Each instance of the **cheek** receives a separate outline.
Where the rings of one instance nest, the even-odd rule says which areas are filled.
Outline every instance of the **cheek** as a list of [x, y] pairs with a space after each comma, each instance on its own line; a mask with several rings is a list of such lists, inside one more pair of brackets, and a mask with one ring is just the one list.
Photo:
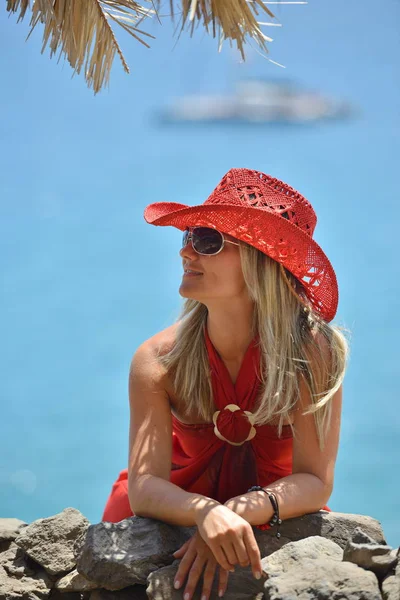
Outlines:
[[222, 281], [233, 290], [241, 290], [245, 284], [240, 261], [239, 257], [229, 257], [229, 260], [225, 260], [218, 270]]

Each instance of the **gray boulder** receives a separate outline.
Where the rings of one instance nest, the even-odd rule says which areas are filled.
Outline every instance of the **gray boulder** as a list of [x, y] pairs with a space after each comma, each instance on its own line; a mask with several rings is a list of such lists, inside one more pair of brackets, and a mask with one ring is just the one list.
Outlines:
[[60, 513], [53, 516], [35, 521], [23, 529], [15, 539], [15, 543], [44, 568], [50, 575], [58, 575], [72, 570], [75, 566], [75, 560], [73, 550], [74, 543], [87, 529], [90, 523], [79, 511], [73, 508], [67, 508]]
[[50, 593], [48, 600], [83, 600], [82, 596], [83, 595], [77, 592], [60, 592], [60, 591], [53, 588]]
[[400, 548], [396, 551], [399, 559], [395, 569], [383, 580], [382, 585], [382, 596], [384, 600], [400, 600]]
[[323, 538], [319, 536], [312, 536], [295, 542], [290, 542], [274, 553], [262, 559], [263, 573], [269, 577], [280, 576], [298, 566], [304, 561], [330, 559], [341, 563], [343, 556], [343, 551], [338, 544], [328, 539]]
[[134, 584], [146, 585], [148, 574], [164, 566], [172, 563], [174, 559], [172, 555], [186, 540], [194, 534], [194, 528], [189, 528], [169, 525], [160, 521], [139, 517], [132, 517], [117, 523], [103, 522], [90, 526], [85, 534], [75, 543], [75, 557], [78, 572], [101, 587], [111, 591], [119, 590]]
[[[244, 567], [236, 566], [234, 573], [230, 573], [226, 592], [223, 596], [224, 600], [252, 600], [258, 597], [263, 599], [263, 590], [265, 578], [258, 580], [254, 578], [250, 567]], [[149, 600], [182, 600], [186, 582], [177, 591], [173, 586], [174, 580], [179, 564], [180, 560], [175, 560], [173, 564], [162, 568], [152, 573], [148, 577], [148, 586], [146, 590]], [[217, 568], [210, 595], [210, 600], [218, 599], [218, 587], [219, 581]], [[200, 600], [202, 596], [203, 582], [203, 577], [200, 577], [198, 584], [193, 595], [193, 600]]]
[[100, 589], [95, 591], [90, 594], [89, 600], [148, 600], [145, 587], [139, 585], [135, 585], [118, 591], [109, 591], [104, 589]]
[[27, 523], [21, 520], [14, 518], [0, 518], [0, 543], [6, 541], [10, 541], [14, 540], [18, 536], [22, 529], [28, 525]]
[[42, 568], [42, 567], [33, 560], [20, 548], [13, 542], [11, 542], [10, 548], [6, 551], [0, 554], [0, 565], [4, 567], [7, 573], [11, 577], [20, 578], [24, 576], [31, 577], [35, 577], [38, 572], [42, 572], [42, 575], [49, 584], [50, 586], [51, 579], [47, 573]]
[[272, 576], [265, 582], [264, 595], [267, 600], [326, 600], [382, 600], [376, 576], [371, 571], [366, 571], [354, 564], [330, 559], [316, 559], [309, 562], [305, 561], [279, 576]]
[[9, 572], [6, 565], [0, 563], [0, 598], [6, 600], [47, 600], [50, 594], [51, 586], [51, 582], [44, 570], [28, 575], [20, 571], [18, 578], [13, 575], [11, 568]]
[[374, 572], [378, 579], [382, 580], [387, 574], [397, 563], [398, 559], [397, 554], [397, 550], [393, 550], [390, 546], [373, 543], [356, 543], [349, 541], [344, 550], [343, 560], [354, 563], [367, 570]]
[[95, 583], [88, 580], [75, 569], [69, 573], [65, 575], [55, 583], [55, 588], [62, 592], [85, 592], [94, 590], [100, 587]]
[[357, 527], [354, 531], [351, 537], [351, 541], [356, 544], [361, 544], [365, 543], [368, 544], [377, 545], [378, 543], [377, 541], [368, 535], [359, 527]]
[[268, 556], [290, 541], [297, 541], [312, 536], [319, 536], [331, 540], [344, 549], [349, 539], [355, 532], [357, 528], [361, 528], [365, 533], [377, 541], [378, 544], [386, 544], [383, 531], [380, 522], [368, 516], [334, 512], [322, 511], [309, 514], [291, 519], [285, 520], [280, 527], [281, 537], [276, 539], [274, 529], [263, 531], [254, 528], [255, 536], [259, 546], [262, 557]]

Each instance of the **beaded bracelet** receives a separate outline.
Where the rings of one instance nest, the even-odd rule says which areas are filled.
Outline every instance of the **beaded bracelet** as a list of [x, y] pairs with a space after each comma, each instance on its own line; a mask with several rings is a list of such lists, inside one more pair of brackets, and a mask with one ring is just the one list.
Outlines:
[[274, 510], [274, 514], [268, 524], [262, 525], [256, 525], [256, 527], [262, 530], [265, 530], [277, 525], [277, 530], [276, 537], [280, 539], [281, 535], [279, 532], [279, 527], [282, 522], [279, 515], [279, 509], [278, 502], [276, 496], [271, 490], [265, 489], [261, 486], [256, 485], [249, 488], [248, 492], [255, 491], [261, 491], [265, 492], [268, 496]]

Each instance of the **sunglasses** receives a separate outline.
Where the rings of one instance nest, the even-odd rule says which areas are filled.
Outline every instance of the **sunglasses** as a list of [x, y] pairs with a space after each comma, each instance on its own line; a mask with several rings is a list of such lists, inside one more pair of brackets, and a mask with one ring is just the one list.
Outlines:
[[222, 233], [215, 229], [206, 227], [192, 227], [185, 230], [183, 234], [182, 247], [183, 249], [190, 241], [194, 250], [201, 255], [215, 255], [222, 251], [225, 243], [230, 243], [238, 246], [241, 244], [225, 239]]

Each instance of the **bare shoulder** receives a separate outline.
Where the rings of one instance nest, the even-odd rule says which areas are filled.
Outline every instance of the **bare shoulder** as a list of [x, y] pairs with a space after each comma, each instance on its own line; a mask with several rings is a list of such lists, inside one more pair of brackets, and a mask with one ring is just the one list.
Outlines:
[[136, 350], [132, 358], [130, 368], [130, 377], [134, 376], [140, 378], [147, 378], [154, 383], [157, 381], [162, 382], [166, 377], [166, 372], [165, 368], [158, 359], [162, 356], [170, 351], [175, 343], [178, 324], [174, 324], [157, 333], [143, 342]]

